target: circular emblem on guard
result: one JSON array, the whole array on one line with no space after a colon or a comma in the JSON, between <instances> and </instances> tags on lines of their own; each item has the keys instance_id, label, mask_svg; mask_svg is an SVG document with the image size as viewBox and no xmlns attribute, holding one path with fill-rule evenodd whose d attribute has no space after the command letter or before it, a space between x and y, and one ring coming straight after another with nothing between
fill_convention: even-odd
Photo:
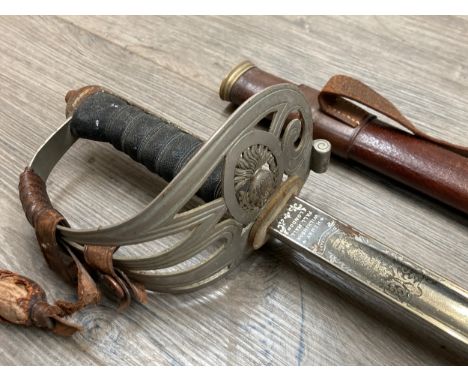
<instances>
[{"instance_id":1,"label":"circular emblem on guard","mask_svg":"<svg viewBox=\"0 0 468 382\"><path fill-rule=\"evenodd\" d=\"M243 128L237 140L231 143L231 147L226 156L223 180L223 193L226 205L232 217L237 221L245 225L252 223L272 195L289 176L297 176L305 181L309 171L310 160L312 145L312 121L310 109L305 102L304 97L294 89L283 86L270 88L268 92L264 92L261 99L249 100L244 104L236 117L235 125L242 124Z\"/></svg>"},{"instance_id":2,"label":"circular emblem on guard","mask_svg":"<svg viewBox=\"0 0 468 382\"><path fill-rule=\"evenodd\" d=\"M226 158L224 178L224 194L225 202L232 216L241 223L247 224L254 220L260 210L277 187L281 182L284 169L280 139L269 133L259 130L249 132L235 145Z\"/></svg>"}]
</instances>

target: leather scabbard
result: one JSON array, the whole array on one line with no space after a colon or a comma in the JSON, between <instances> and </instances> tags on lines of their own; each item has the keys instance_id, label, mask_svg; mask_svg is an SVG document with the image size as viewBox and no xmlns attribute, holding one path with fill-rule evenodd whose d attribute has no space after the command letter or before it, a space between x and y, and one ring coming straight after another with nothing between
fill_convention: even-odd
<instances>
[{"instance_id":1,"label":"leather scabbard","mask_svg":"<svg viewBox=\"0 0 468 382\"><path fill-rule=\"evenodd\" d=\"M309 102L314 113L314 139L327 139L332 145L333 154L342 158L354 161L415 189L463 212L468 214L468 167L467 148L453 144L431 137L418 129L407 119L386 99L359 81L345 76L333 76L321 91L317 90L305 85L298 86ZM262 70L245 62L233 70L223 82L220 89L220 97L239 105L255 94L268 87L280 83L290 82ZM348 98L389 117L410 131L409 133L380 120L374 115L353 103L349 102Z\"/></svg>"}]
</instances>

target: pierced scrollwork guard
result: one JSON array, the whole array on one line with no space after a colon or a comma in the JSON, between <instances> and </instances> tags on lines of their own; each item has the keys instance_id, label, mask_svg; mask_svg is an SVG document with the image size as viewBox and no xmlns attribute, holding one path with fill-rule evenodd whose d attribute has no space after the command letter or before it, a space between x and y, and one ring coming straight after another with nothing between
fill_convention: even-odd
<instances>
[{"instance_id":1,"label":"pierced scrollwork guard","mask_svg":"<svg viewBox=\"0 0 468 382\"><path fill-rule=\"evenodd\" d=\"M210 139L199 148L163 190L145 209L135 216L117 225L88 230L78 230L63 226L57 227L64 240L70 243L117 246L139 243L175 234L190 229L190 233L186 239L167 251L136 258L120 258L117 252L114 256L115 264L133 279L141 282L149 289L167 292L177 292L193 290L219 278L240 260L248 251L247 239L251 225L265 202L283 180L283 176L297 176L305 181L309 171L309 160L312 148L311 128L312 120L310 109L304 99L294 87L289 85L279 85L250 100L234 114L227 121ZM212 188L223 188L221 193L214 191L211 195L222 195L196 208L181 212L183 208L195 195L219 166L223 167L222 182L214 182ZM173 266L194 256L216 242L221 242L215 251L196 267L181 272L162 275L141 272ZM268 127L264 129L258 125L268 115L274 115ZM287 118L293 112L298 112L302 118L287 122ZM296 158L286 162L285 158ZM35 166L34 159L30 167Z\"/></svg>"}]
</instances>

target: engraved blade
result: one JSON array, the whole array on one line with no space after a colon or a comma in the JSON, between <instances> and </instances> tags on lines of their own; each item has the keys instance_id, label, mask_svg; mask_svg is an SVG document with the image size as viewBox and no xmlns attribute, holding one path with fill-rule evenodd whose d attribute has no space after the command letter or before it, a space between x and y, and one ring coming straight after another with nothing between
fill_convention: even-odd
<instances>
[{"instance_id":1,"label":"engraved blade","mask_svg":"<svg viewBox=\"0 0 468 382\"><path fill-rule=\"evenodd\" d=\"M291 255L294 261L304 269L354 296L364 300L379 311L383 310L393 318L402 319L421 334L430 336L444 346L449 346L455 351L468 355L468 292L442 277L422 268L376 240L343 223L298 197L294 197L276 219L269 227L269 234L297 250ZM271 243L269 248L274 248L275 244Z\"/></svg>"}]
</instances>

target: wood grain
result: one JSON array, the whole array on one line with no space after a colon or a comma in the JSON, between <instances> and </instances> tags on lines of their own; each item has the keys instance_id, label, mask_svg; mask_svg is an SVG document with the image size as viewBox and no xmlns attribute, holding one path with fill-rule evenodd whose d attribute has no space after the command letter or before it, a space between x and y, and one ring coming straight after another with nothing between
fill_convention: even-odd
<instances>
[{"instance_id":1,"label":"wood grain","mask_svg":"<svg viewBox=\"0 0 468 382\"><path fill-rule=\"evenodd\" d=\"M25 274L45 286L50 300L72 296L74 292L47 268L18 202L17 177L39 146L64 119L64 95L69 89L93 83L103 85L161 115L206 140L223 122L229 111L216 93L221 80L233 65L246 57L263 68L295 82L321 87L332 74L342 73L356 76L387 96L424 131L468 145L466 130L468 78L468 17L44 17L22 18L2 17L0 24L0 61L2 65L0 95L0 169L1 173L0 266ZM350 364L447 364L453 360L421 343L396 325L374 315L325 284L299 272L267 250L251 256L225 279L197 292L184 295L152 294L146 306L135 305L119 316L110 301L75 315L74 319L86 327L86 331L70 339L58 338L39 330L0 325L0 364L147 364L168 365L191 364L293 365ZM466 217L361 167L335 160L326 175L311 174L302 195L324 210L374 236L423 265L468 288L468 222ZM161 188L160 180L107 145L79 141L54 170L49 182L51 198L73 226L86 228L119 221L141 210ZM164 242L126 247L129 254L159 249Z\"/></svg>"}]
</instances>

